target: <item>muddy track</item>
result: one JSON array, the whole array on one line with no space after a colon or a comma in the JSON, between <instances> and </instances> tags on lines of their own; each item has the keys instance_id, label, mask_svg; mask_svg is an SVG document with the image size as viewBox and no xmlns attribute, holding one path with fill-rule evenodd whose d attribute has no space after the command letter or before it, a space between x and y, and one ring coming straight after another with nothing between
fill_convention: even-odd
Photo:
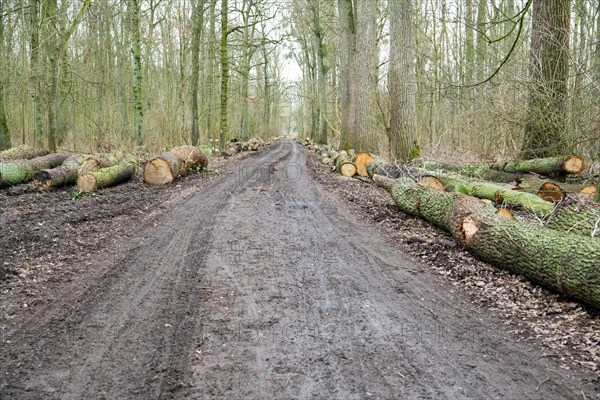
<instances>
[{"instance_id":1,"label":"muddy track","mask_svg":"<svg viewBox=\"0 0 600 400\"><path fill-rule=\"evenodd\" d=\"M383 235L351 214L338 199L313 181L303 148L292 142L283 142L238 163L231 172L211 182L175 208L148 234L113 248L105 259L97 260L97 271L73 286L65 284L46 313L33 316L18 328L7 332L0 353L0 397L33 399L202 398L515 398L530 399L598 398L598 386L582 371L567 371L551 359L543 358L537 345L517 342L498 321L475 310L460 294L390 243Z\"/></svg>"}]
</instances>

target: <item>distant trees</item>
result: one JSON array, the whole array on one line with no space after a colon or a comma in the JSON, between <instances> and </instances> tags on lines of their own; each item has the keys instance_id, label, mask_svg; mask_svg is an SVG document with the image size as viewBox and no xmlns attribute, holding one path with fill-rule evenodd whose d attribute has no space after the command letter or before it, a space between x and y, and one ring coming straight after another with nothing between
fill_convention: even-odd
<instances>
[{"instance_id":1,"label":"distant trees","mask_svg":"<svg viewBox=\"0 0 600 400\"><path fill-rule=\"evenodd\" d=\"M295 127L301 136L311 136L315 141L405 159L417 156L419 147L431 155L541 155L575 151L589 157L600 154L600 84L600 11L597 2L586 0L521 0L491 1L294 0L279 3L268 0L201 0L190 2L171 0L3 0L1 4L0 147L23 143L56 148L82 149L140 145L157 148L188 142L222 148L230 138L271 137ZM300 77L285 77L295 59L301 68Z\"/></svg>"},{"instance_id":2,"label":"distant trees","mask_svg":"<svg viewBox=\"0 0 600 400\"><path fill-rule=\"evenodd\" d=\"M207 146L223 144L231 137L261 136L266 139L277 134L284 118L280 113L283 85L279 71L282 61L279 57L285 14L275 13L271 3L264 0L225 1L205 0L186 2L170 0L2 0L2 28L10 24L10 38L2 35L0 68L3 72L0 79L0 109L5 106L6 126L12 133L12 138L0 128L0 146L24 142L42 147L69 149L142 145L156 148L191 142ZM226 19L226 30L221 30L222 17ZM225 46L221 46L222 33L226 36ZM266 16L273 20L264 27ZM243 29L245 17L249 29ZM0 126L4 124L0 111Z\"/></svg>"}]
</instances>

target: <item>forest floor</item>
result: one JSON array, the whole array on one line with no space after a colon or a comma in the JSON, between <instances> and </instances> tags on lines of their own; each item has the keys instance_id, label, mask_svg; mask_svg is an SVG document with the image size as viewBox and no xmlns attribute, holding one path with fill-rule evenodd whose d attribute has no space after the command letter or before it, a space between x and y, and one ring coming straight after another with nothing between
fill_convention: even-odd
<instances>
[{"instance_id":1,"label":"forest floor","mask_svg":"<svg viewBox=\"0 0 600 400\"><path fill-rule=\"evenodd\" d=\"M286 141L227 160L210 159L219 174L196 174L167 187L148 187L137 180L75 201L68 190L40 193L34 190L0 191L0 397L25 399L140 398L445 398L600 399L598 315L569 301L480 262L453 244L443 232L398 211L387 193L373 185L332 174L298 144Z\"/></svg>"}]
</instances>

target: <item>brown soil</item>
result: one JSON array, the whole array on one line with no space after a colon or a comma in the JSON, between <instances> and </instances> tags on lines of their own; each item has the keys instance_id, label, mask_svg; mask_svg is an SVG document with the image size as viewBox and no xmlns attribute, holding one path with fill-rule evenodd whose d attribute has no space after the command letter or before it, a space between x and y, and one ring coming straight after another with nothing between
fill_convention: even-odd
<instances>
[{"instance_id":1,"label":"brown soil","mask_svg":"<svg viewBox=\"0 0 600 400\"><path fill-rule=\"evenodd\" d=\"M534 330L540 314L549 314L557 326L576 324L572 337L583 341L585 317L594 328L598 318L574 304L478 262L462 251L442 244L405 244L404 234L448 240L443 233L398 212L385 192L366 183L331 174L294 142L280 142L243 158L220 162L221 175L198 174L166 187L148 187L137 181L73 201L68 190L44 193L23 189L0 194L1 304L0 398L141 398L540 398L600 398L598 374L571 361L597 363L589 351L597 341L597 330L587 334L588 352L578 343L548 343L549 334ZM553 327L537 324L542 331Z\"/></svg>"}]
</instances>

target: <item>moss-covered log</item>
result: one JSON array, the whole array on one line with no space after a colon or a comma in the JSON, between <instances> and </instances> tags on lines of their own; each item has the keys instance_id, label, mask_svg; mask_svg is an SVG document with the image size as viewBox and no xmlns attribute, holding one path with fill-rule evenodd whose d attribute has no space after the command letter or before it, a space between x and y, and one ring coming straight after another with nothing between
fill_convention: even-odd
<instances>
[{"instance_id":1,"label":"moss-covered log","mask_svg":"<svg viewBox=\"0 0 600 400\"><path fill-rule=\"evenodd\" d=\"M82 155L72 155L63 162L61 166L55 168L40 170L34 175L33 180L34 185L41 189L48 189L52 187L59 187L73 184L77 181L78 173L81 164L86 160L86 156Z\"/></svg>"},{"instance_id":2,"label":"moss-covered log","mask_svg":"<svg viewBox=\"0 0 600 400\"><path fill-rule=\"evenodd\" d=\"M456 165L429 161L421 163L420 167L427 171L450 172L457 173L464 176L477 179L501 183L518 182L522 179L523 173L513 173L495 170L490 168L488 164L462 164Z\"/></svg>"},{"instance_id":3,"label":"moss-covered log","mask_svg":"<svg viewBox=\"0 0 600 400\"><path fill-rule=\"evenodd\" d=\"M30 159L48 154L47 150L42 150L36 149L28 145L24 145L20 146L17 146L0 152L0 162L15 160L25 160Z\"/></svg>"},{"instance_id":4,"label":"moss-covered log","mask_svg":"<svg viewBox=\"0 0 600 400\"><path fill-rule=\"evenodd\" d=\"M598 204L581 197L569 195L562 202L558 204L555 210L546 222L546 226L551 229L559 231L572 233L585 236L600 238L600 208Z\"/></svg>"},{"instance_id":5,"label":"moss-covered log","mask_svg":"<svg viewBox=\"0 0 600 400\"><path fill-rule=\"evenodd\" d=\"M79 192L92 193L100 189L117 185L121 183L129 181L137 169L137 165L135 159L129 159L107 168L103 168L93 171L87 172L78 176L77 181L77 188Z\"/></svg>"},{"instance_id":6,"label":"moss-covered log","mask_svg":"<svg viewBox=\"0 0 600 400\"><path fill-rule=\"evenodd\" d=\"M71 155L67 153L54 153L28 160L21 160L5 162L0 163L0 187L6 187L30 181L38 170L53 168L62 164L66 158Z\"/></svg>"},{"instance_id":7,"label":"moss-covered log","mask_svg":"<svg viewBox=\"0 0 600 400\"><path fill-rule=\"evenodd\" d=\"M576 155L568 155L570 156L543 158L519 161L512 161L492 164L490 168L511 173L528 173L532 172L540 175L549 176L564 176L568 174L581 174L585 169L585 159Z\"/></svg>"},{"instance_id":8,"label":"moss-covered log","mask_svg":"<svg viewBox=\"0 0 600 400\"><path fill-rule=\"evenodd\" d=\"M463 245L478 257L485 261L523 276L540 285L571 297L596 308L600 308L600 240L556 231L535 225L512 220L495 215L495 210L492 206L472 197L456 193L450 193L417 185L412 179L402 178L395 181L375 174L374 181L387 188L396 204L406 213L423 218L436 225L450 232L457 242Z\"/></svg>"},{"instance_id":9,"label":"moss-covered log","mask_svg":"<svg viewBox=\"0 0 600 400\"><path fill-rule=\"evenodd\" d=\"M113 166L117 164L121 161L119 156L115 154L107 154L103 155L87 155L84 161L82 162L78 172L79 175L85 174L85 173L108 167Z\"/></svg>"},{"instance_id":10,"label":"moss-covered log","mask_svg":"<svg viewBox=\"0 0 600 400\"><path fill-rule=\"evenodd\" d=\"M576 195L568 195L556 206L555 202L548 201L535 194L516 191L511 188L488 182L472 181L455 175L445 174L437 174L433 176L443 182L446 190L460 193L481 199L485 199L493 201L500 206L507 206L517 207L532 212L538 217L546 221L547 227L553 230L572 233L585 236L599 236L600 232L593 234L600 212L600 206ZM423 174L418 181L426 181L429 177ZM424 186L436 188L436 185L424 182Z\"/></svg>"},{"instance_id":11,"label":"moss-covered log","mask_svg":"<svg viewBox=\"0 0 600 400\"><path fill-rule=\"evenodd\" d=\"M174 148L169 152L159 154L151 158L143 167L143 178L146 183L153 185L164 185L172 182L176 179L187 174L189 169L196 168L202 169L207 167L208 163L208 158L199 148L192 146L180 146Z\"/></svg>"},{"instance_id":12,"label":"moss-covered log","mask_svg":"<svg viewBox=\"0 0 600 400\"><path fill-rule=\"evenodd\" d=\"M519 207L530 211L540 218L547 218L554 210L554 204L545 200L534 194L516 191L511 187L502 186L494 183L478 181L471 181L458 175L444 174L439 173L433 175L444 183L446 190L461 193L482 199L490 200L495 202L499 205L507 205Z\"/></svg>"}]
</instances>

